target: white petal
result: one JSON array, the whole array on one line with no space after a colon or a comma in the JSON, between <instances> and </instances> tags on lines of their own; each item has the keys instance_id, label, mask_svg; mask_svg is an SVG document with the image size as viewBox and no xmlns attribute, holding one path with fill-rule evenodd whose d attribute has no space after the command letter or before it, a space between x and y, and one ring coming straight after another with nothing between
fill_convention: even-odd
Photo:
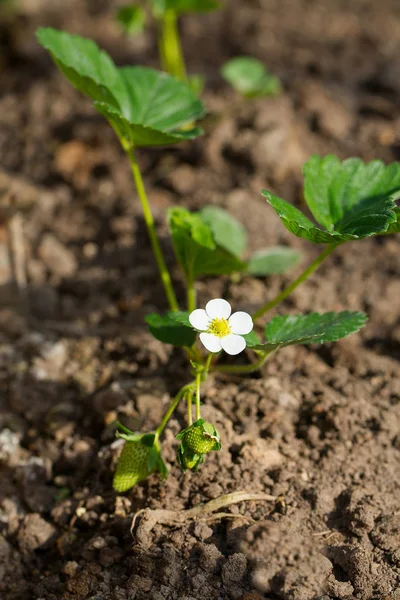
<instances>
[{"instance_id":1,"label":"white petal","mask_svg":"<svg viewBox=\"0 0 400 600\"><path fill-rule=\"evenodd\" d=\"M206 306L206 311L211 320L216 318L223 319L228 319L231 313L231 308L230 303L223 299L213 299L208 302Z\"/></svg>"},{"instance_id":2,"label":"white petal","mask_svg":"<svg viewBox=\"0 0 400 600\"><path fill-rule=\"evenodd\" d=\"M212 334L208 333L201 333L199 337L201 341L205 347L209 352L216 353L220 352L222 348L221 345L221 338Z\"/></svg>"},{"instance_id":3,"label":"white petal","mask_svg":"<svg viewBox=\"0 0 400 600\"><path fill-rule=\"evenodd\" d=\"M231 334L221 339L221 345L224 350L230 355L236 355L243 351L246 347L246 342L244 338L239 335Z\"/></svg>"},{"instance_id":4,"label":"white petal","mask_svg":"<svg viewBox=\"0 0 400 600\"><path fill-rule=\"evenodd\" d=\"M243 335L247 334L251 332L253 328L253 322L251 316L247 313L242 311L238 311L233 314L229 319L229 324L233 333Z\"/></svg>"},{"instance_id":5,"label":"white petal","mask_svg":"<svg viewBox=\"0 0 400 600\"><path fill-rule=\"evenodd\" d=\"M200 331L206 331L209 326L210 320L205 310L203 309L196 309L190 313L189 317L189 321L192 326L196 329Z\"/></svg>"}]
</instances>

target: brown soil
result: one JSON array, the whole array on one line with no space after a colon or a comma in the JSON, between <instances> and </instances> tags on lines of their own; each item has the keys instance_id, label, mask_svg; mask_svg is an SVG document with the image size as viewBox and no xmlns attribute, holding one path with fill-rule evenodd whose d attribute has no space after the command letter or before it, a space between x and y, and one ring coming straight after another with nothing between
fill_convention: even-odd
<instances>
[{"instance_id":1,"label":"brown soil","mask_svg":"<svg viewBox=\"0 0 400 600\"><path fill-rule=\"evenodd\" d=\"M113 442L115 417L133 429L149 430L157 424L172 394L190 378L182 354L153 340L144 327L143 315L166 308L127 164L108 126L55 70L32 36L37 25L52 25L94 37L120 61L157 65L153 32L128 42L112 24L110 3L91 0L71 0L60 10L52 0L37 0L0 31L2 81L0 112L1 190L12 189L24 220L29 288L24 304L10 287L4 226L0 231L0 275L3 295L0 310L0 595L3 600L57 599L136 600L312 600L400 600L400 376L399 240L392 236L344 246L280 310L285 311L360 309L369 313L369 325L359 334L329 347L285 349L255 376L209 379L204 390L204 415L222 431L223 451L209 456L199 473L181 473L175 462L176 435L185 423L184 409L173 418L162 447L172 470L164 483L155 474L123 497L112 492L111 479L119 442ZM205 73L208 84L205 100L210 112L205 138L173 149L141 152L140 159L169 262L178 282L179 275L166 234L165 207L177 203L195 209L210 202L224 206L248 226L251 250L281 242L302 249L305 265L319 250L289 235L259 193L264 186L301 205L301 163L313 152L395 160L400 158L400 12L397 0L261 0L231 1L224 12L184 21L184 43L190 71ZM218 66L230 56L246 53L264 59L283 80L286 92L279 99L242 102L219 80ZM237 490L277 495L277 502L243 502L223 510L232 516L171 526L154 523L133 540L129 530L133 514L143 508L181 510ZM255 309L289 280L289 275L263 281L245 278L237 284L222 279L199 282L199 303L222 293L241 309Z\"/></svg>"}]
</instances>

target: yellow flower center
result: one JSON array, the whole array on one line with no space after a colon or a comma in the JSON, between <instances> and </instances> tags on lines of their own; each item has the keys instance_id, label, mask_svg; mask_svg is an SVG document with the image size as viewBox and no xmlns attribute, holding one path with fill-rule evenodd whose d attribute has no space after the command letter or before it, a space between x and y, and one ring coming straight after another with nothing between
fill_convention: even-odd
<instances>
[{"instance_id":1,"label":"yellow flower center","mask_svg":"<svg viewBox=\"0 0 400 600\"><path fill-rule=\"evenodd\" d=\"M221 318L216 318L211 321L209 327L208 332L218 337L225 337L231 333L231 328L229 324L227 319Z\"/></svg>"}]
</instances>

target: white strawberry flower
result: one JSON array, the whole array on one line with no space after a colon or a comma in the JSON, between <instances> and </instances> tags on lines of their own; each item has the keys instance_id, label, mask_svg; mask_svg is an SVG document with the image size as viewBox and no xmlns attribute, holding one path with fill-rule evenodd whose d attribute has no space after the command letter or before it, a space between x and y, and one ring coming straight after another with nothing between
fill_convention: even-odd
<instances>
[{"instance_id":1,"label":"white strawberry flower","mask_svg":"<svg viewBox=\"0 0 400 600\"><path fill-rule=\"evenodd\" d=\"M200 331L200 340L208 351L213 353L217 353L224 349L229 355L236 355L243 351L246 347L246 341L242 336L251 332L253 328L253 322L251 316L247 313L242 311L236 312L231 315L231 306L225 299L213 299L208 302L205 309L197 309L190 313L189 320L194 329Z\"/></svg>"}]
</instances>

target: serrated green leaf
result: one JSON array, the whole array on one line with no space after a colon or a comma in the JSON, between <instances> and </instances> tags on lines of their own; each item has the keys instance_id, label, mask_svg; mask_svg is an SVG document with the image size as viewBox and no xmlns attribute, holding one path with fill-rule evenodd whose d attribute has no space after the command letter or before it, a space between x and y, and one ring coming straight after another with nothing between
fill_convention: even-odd
<instances>
[{"instance_id":1,"label":"serrated green leaf","mask_svg":"<svg viewBox=\"0 0 400 600\"><path fill-rule=\"evenodd\" d=\"M119 8L116 13L116 19L125 31L131 35L135 35L143 31L145 26L146 20L146 14L144 10L139 6L134 4L129 4L131 5L126 5Z\"/></svg>"},{"instance_id":2,"label":"serrated green leaf","mask_svg":"<svg viewBox=\"0 0 400 600\"><path fill-rule=\"evenodd\" d=\"M172 11L177 15L192 12L208 12L220 8L220 3L215 0L152 0L152 4L153 10L157 16L160 16L168 10Z\"/></svg>"},{"instance_id":3,"label":"serrated green leaf","mask_svg":"<svg viewBox=\"0 0 400 600\"><path fill-rule=\"evenodd\" d=\"M264 64L260 61L252 57L243 56L234 58L226 62L221 69L221 73L224 79L237 91L246 97L252 97L268 95L278 95L282 90L281 84L278 78L269 73Z\"/></svg>"},{"instance_id":4,"label":"serrated green leaf","mask_svg":"<svg viewBox=\"0 0 400 600\"><path fill-rule=\"evenodd\" d=\"M117 68L110 57L96 45L93 41L49 28L40 28L37 33L38 42L49 51L56 64L71 83L79 90L92 99L97 110L108 119L128 146L132 144L136 147L171 144L187 139L191 139L201 134L201 130L192 126L193 122L204 114L204 107L189 86L164 73L146 67L127 67Z\"/></svg>"},{"instance_id":5,"label":"serrated green leaf","mask_svg":"<svg viewBox=\"0 0 400 600\"><path fill-rule=\"evenodd\" d=\"M168 210L167 217L175 253L187 280L194 281L199 275L215 275L228 274L243 270L244 263L228 252L215 244L212 231L199 214L191 213L187 209L176 207Z\"/></svg>"},{"instance_id":6,"label":"serrated green leaf","mask_svg":"<svg viewBox=\"0 0 400 600\"><path fill-rule=\"evenodd\" d=\"M173 313L167 313L166 315L162 316L155 314L146 315L145 319L149 327L149 330L155 338L162 342L176 346L192 346L196 338L197 333L192 328L185 325L172 318Z\"/></svg>"},{"instance_id":7,"label":"serrated green leaf","mask_svg":"<svg viewBox=\"0 0 400 600\"><path fill-rule=\"evenodd\" d=\"M258 251L252 255L247 264L247 272L255 276L264 276L283 273L298 263L302 256L300 252L291 248L284 246L277 246Z\"/></svg>"},{"instance_id":8,"label":"serrated green leaf","mask_svg":"<svg viewBox=\"0 0 400 600\"><path fill-rule=\"evenodd\" d=\"M296 235L317 243L340 243L351 240L361 239L390 231L392 226L396 230L395 200L400 196L400 163L393 163L387 166L377 160L365 164L358 158L351 158L342 162L335 156L329 155L325 157L312 156L303 168L305 179L304 193L306 201L314 217L326 230L317 227L299 211L283 200L264 190L263 194L274 208L288 230Z\"/></svg>"},{"instance_id":9,"label":"serrated green leaf","mask_svg":"<svg viewBox=\"0 0 400 600\"><path fill-rule=\"evenodd\" d=\"M235 256L239 258L244 255L247 245L247 232L243 225L225 210L216 206L205 206L200 212L201 216L210 228L212 232L216 245L220 246Z\"/></svg>"},{"instance_id":10,"label":"serrated green leaf","mask_svg":"<svg viewBox=\"0 0 400 600\"><path fill-rule=\"evenodd\" d=\"M266 326L265 331L265 335L267 342L254 347L256 349L267 351L271 351L289 345L315 343L323 343L336 341L357 331L366 323L367 317L364 313L356 311L344 311L339 313L331 312L321 314L317 313L312 313L308 315L300 315L278 316L272 319Z\"/></svg>"}]
</instances>

